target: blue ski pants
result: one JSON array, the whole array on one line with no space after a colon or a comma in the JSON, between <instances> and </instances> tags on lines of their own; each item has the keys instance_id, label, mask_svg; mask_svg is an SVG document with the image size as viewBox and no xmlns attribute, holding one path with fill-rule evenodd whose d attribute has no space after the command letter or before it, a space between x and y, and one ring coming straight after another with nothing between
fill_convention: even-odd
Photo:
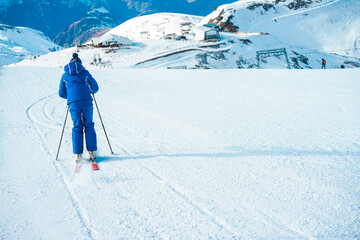
<instances>
[{"instance_id":1,"label":"blue ski pants","mask_svg":"<svg viewBox=\"0 0 360 240\"><path fill-rule=\"evenodd\" d=\"M70 111L71 117L73 121L72 138L73 146L73 154L82 154L84 146L84 129L85 132L86 147L88 151L97 151L97 142L93 119L93 106L91 101L75 101L69 105L70 107Z\"/></svg>"}]
</instances>

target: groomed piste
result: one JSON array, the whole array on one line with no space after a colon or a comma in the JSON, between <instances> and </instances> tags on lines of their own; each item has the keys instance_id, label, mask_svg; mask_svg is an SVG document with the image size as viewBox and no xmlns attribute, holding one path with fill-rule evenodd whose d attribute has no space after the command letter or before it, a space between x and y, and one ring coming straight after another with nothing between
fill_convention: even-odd
<instances>
[{"instance_id":1,"label":"groomed piste","mask_svg":"<svg viewBox=\"0 0 360 240\"><path fill-rule=\"evenodd\" d=\"M57 67L7 67L0 69L0 143L0 239L7 239L358 239L360 226L360 194L358 186L360 178L360 129L359 69L329 70L185 70L143 69L92 69L92 74L99 84L100 90L96 96L115 155L110 153L99 119L94 115L99 146L98 161L100 171L92 172L89 164L84 164L81 173L75 173L71 142L71 121L67 124L58 162L54 159L66 111L66 102L57 95L62 69Z\"/></svg>"}]
</instances>

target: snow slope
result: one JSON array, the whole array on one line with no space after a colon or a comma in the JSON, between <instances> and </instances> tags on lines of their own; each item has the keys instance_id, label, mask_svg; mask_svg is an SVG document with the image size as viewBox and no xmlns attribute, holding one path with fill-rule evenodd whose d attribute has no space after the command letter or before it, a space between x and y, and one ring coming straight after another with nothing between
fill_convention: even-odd
<instances>
[{"instance_id":1,"label":"snow slope","mask_svg":"<svg viewBox=\"0 0 360 240\"><path fill-rule=\"evenodd\" d=\"M22 27L14 27L2 24L0 24L0 65L6 65L20 61L27 57L46 54L53 50L53 51L61 49L60 47L54 43L41 32L33 29Z\"/></svg>"},{"instance_id":2,"label":"snow slope","mask_svg":"<svg viewBox=\"0 0 360 240\"><path fill-rule=\"evenodd\" d=\"M359 43L360 35L360 1L356 0L342 0L300 1L287 0L283 1L271 0L244 0L221 6L204 18L201 23L212 23L220 25L239 32L266 32L278 37L281 41L293 46L303 47L320 51L352 56L359 58L360 56Z\"/></svg>"},{"instance_id":3,"label":"snow slope","mask_svg":"<svg viewBox=\"0 0 360 240\"><path fill-rule=\"evenodd\" d=\"M89 164L85 164L80 174L74 174L74 161L71 151L71 120L68 118L59 160L54 161L67 104L57 96L58 85L63 69L56 67L0 67L0 102L0 235L1 239L238 239L358 239L360 230L360 194L358 186L360 178L360 100L359 69L331 70L196 70L134 69L94 69L90 71L99 82L100 90L96 96L115 155L110 154L96 111L94 116L99 145L99 171L91 173Z\"/></svg>"},{"instance_id":4,"label":"snow slope","mask_svg":"<svg viewBox=\"0 0 360 240\"><path fill-rule=\"evenodd\" d=\"M135 41L142 41L150 39L162 39L165 35L174 33L180 35L181 35L181 23L191 23L192 25L196 25L201 21L202 17L190 15L174 13L158 13L139 17L133 18L129 20L115 28L109 31L107 34L111 34L123 36Z\"/></svg>"}]
</instances>

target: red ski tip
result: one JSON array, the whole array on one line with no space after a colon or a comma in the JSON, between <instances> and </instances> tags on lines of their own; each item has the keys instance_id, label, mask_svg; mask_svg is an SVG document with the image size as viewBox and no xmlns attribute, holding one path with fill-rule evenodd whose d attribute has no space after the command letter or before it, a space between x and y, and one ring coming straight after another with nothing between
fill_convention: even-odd
<instances>
[{"instance_id":1,"label":"red ski tip","mask_svg":"<svg viewBox=\"0 0 360 240\"><path fill-rule=\"evenodd\" d=\"M99 170L98 165L95 163L91 163L92 170Z\"/></svg>"}]
</instances>

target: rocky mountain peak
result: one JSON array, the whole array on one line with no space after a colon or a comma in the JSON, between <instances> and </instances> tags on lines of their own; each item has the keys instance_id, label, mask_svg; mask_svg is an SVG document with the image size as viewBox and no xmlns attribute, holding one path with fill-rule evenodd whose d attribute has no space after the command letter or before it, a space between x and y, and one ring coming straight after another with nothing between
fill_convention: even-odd
<instances>
[{"instance_id":1,"label":"rocky mountain peak","mask_svg":"<svg viewBox=\"0 0 360 240\"><path fill-rule=\"evenodd\" d=\"M106 29L112 28L117 25L113 18L112 14L104 7L94 8L86 14L86 16L80 20L73 23L62 31L55 37L54 42L60 45L67 45L71 46L81 44L85 42L95 34L103 31Z\"/></svg>"}]
</instances>

